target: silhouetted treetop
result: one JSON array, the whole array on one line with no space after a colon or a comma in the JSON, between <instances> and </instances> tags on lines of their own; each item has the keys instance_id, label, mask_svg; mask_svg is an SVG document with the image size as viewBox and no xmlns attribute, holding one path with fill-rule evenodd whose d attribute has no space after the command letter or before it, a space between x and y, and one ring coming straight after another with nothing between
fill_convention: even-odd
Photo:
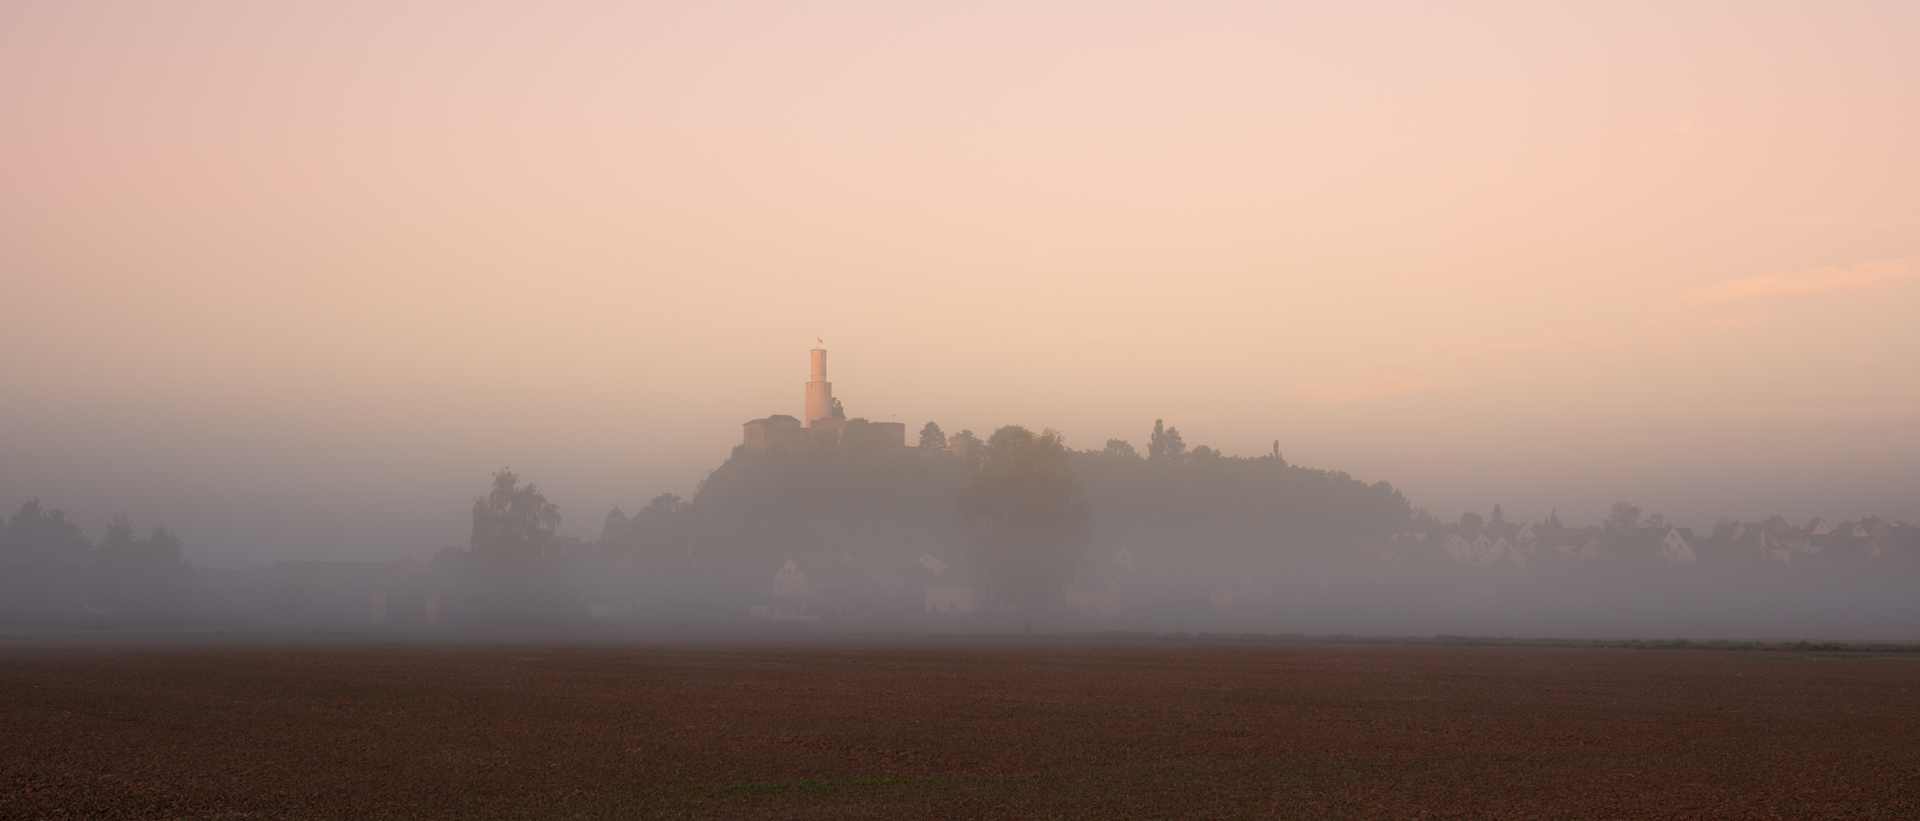
<instances>
[{"instance_id":1,"label":"silhouetted treetop","mask_svg":"<svg viewBox=\"0 0 1920 821\"><path fill-rule=\"evenodd\" d=\"M1149 443L1148 462L1177 465L1184 459L1186 446L1177 428L1166 428L1162 420L1156 419Z\"/></svg>"},{"instance_id":2,"label":"silhouetted treetop","mask_svg":"<svg viewBox=\"0 0 1920 821\"><path fill-rule=\"evenodd\" d=\"M518 476L509 469L503 469L493 474L493 486L488 494L476 498L473 506L470 545L476 558L510 555L538 555L550 546L562 518L558 507L547 500L534 483L520 484Z\"/></svg>"},{"instance_id":3,"label":"silhouetted treetop","mask_svg":"<svg viewBox=\"0 0 1920 821\"><path fill-rule=\"evenodd\" d=\"M973 432L964 429L950 437L949 446L959 443L959 453L970 470L977 464L983 444Z\"/></svg>"},{"instance_id":4,"label":"silhouetted treetop","mask_svg":"<svg viewBox=\"0 0 1920 821\"><path fill-rule=\"evenodd\" d=\"M190 569L182 557L183 544L179 538L164 528L155 528L148 536L136 538L127 517L121 513L113 519L95 553L90 573L88 599L93 607L121 615L157 618L180 615L187 609L191 591Z\"/></svg>"},{"instance_id":5,"label":"silhouetted treetop","mask_svg":"<svg viewBox=\"0 0 1920 821\"><path fill-rule=\"evenodd\" d=\"M29 618L47 615L69 615L79 612L83 606L82 581L93 546L76 523L70 520L62 510L45 510L36 498L25 503L0 526L0 618Z\"/></svg>"},{"instance_id":6,"label":"silhouetted treetop","mask_svg":"<svg viewBox=\"0 0 1920 821\"><path fill-rule=\"evenodd\" d=\"M1126 443L1097 452L1077 454L1074 461L1100 540L1142 544L1183 542L1257 542L1281 536L1380 536L1408 526L1412 520L1412 506L1387 482L1361 483L1344 473L1293 466L1268 455L1252 458L1232 457L1204 445L1176 459L1186 449L1177 431L1156 420L1147 461L1109 457Z\"/></svg>"},{"instance_id":7,"label":"silhouetted treetop","mask_svg":"<svg viewBox=\"0 0 1920 821\"><path fill-rule=\"evenodd\" d=\"M561 513L532 483L523 484L509 468L493 473L491 491L474 500L469 551L450 547L437 552L433 560L433 571L443 589L448 616L451 621L493 626L524 626L554 623L565 618L572 603L564 575L564 560L554 548Z\"/></svg>"},{"instance_id":8,"label":"silhouetted treetop","mask_svg":"<svg viewBox=\"0 0 1920 821\"><path fill-rule=\"evenodd\" d=\"M1613 503L1609 514L1602 522L1603 529L1612 532L1625 532L1633 530L1639 527L1642 508L1623 501Z\"/></svg>"}]
</instances>

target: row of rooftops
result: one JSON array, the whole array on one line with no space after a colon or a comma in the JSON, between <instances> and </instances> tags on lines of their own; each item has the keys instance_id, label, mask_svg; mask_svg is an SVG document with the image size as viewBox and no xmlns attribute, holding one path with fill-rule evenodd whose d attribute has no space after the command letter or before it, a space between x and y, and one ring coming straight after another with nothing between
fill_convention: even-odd
<instances>
[{"instance_id":1,"label":"row of rooftops","mask_svg":"<svg viewBox=\"0 0 1920 821\"><path fill-rule=\"evenodd\" d=\"M1777 514L1764 521L1752 523L1730 522L1716 527L1716 538L1725 542L1764 549L1781 549L1812 553L1833 551L1872 556L1886 555L1904 547L1920 548L1920 528L1904 521L1888 522L1878 517L1829 524L1824 518L1815 517L1804 526L1796 527Z\"/></svg>"}]
</instances>

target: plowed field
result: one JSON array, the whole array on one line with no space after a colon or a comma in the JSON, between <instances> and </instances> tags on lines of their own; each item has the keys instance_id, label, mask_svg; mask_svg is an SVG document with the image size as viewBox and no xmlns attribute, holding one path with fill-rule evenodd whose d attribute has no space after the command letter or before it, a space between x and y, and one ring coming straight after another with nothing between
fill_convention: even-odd
<instances>
[{"instance_id":1,"label":"plowed field","mask_svg":"<svg viewBox=\"0 0 1920 821\"><path fill-rule=\"evenodd\" d=\"M909 646L807 644L703 647L140 646L0 649L0 816L11 818L749 817L1768 818L1920 818L1920 662L1907 657L1749 652L1180 643L946 643Z\"/></svg>"}]
</instances>

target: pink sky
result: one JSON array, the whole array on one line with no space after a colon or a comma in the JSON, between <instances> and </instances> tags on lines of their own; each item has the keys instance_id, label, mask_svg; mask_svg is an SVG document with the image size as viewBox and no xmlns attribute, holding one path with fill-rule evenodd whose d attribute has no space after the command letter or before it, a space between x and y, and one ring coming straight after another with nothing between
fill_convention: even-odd
<instances>
[{"instance_id":1,"label":"pink sky","mask_svg":"<svg viewBox=\"0 0 1920 821\"><path fill-rule=\"evenodd\" d=\"M1292 461L1391 481L1447 519L1500 502L1516 516L1592 520L1616 498L1701 526L1720 516L1920 517L1920 6L1893 2L1821 4L523 4L8 4L0 14L0 506L37 495L97 528L116 510L182 529L203 558L409 555L464 538L465 502L505 463L548 487L576 535L593 536L607 508L691 488L738 440L741 421L798 408L814 337L833 349L836 390L854 415L983 431L1007 423L1057 427L1081 448L1118 436L1141 443L1156 417L1227 453L1261 454L1275 438Z\"/></svg>"}]
</instances>

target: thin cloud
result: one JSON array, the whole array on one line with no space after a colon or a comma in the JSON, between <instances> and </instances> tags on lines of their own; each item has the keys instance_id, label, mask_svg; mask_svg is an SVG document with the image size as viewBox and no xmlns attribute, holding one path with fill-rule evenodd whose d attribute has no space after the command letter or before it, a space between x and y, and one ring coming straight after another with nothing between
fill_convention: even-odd
<instances>
[{"instance_id":1,"label":"thin cloud","mask_svg":"<svg viewBox=\"0 0 1920 821\"><path fill-rule=\"evenodd\" d=\"M1392 396L1411 394L1428 390L1442 383L1439 379L1404 376L1399 374L1376 374L1364 376L1297 384L1296 389L1309 400L1322 405L1347 404Z\"/></svg>"},{"instance_id":2,"label":"thin cloud","mask_svg":"<svg viewBox=\"0 0 1920 821\"><path fill-rule=\"evenodd\" d=\"M1862 263L1846 267L1826 267L1785 274L1773 274L1721 282L1692 289L1681 294L1681 303L1691 305L1783 297L1808 296L1831 292L1858 291L1890 286L1920 277L1920 255L1903 258Z\"/></svg>"}]
</instances>

